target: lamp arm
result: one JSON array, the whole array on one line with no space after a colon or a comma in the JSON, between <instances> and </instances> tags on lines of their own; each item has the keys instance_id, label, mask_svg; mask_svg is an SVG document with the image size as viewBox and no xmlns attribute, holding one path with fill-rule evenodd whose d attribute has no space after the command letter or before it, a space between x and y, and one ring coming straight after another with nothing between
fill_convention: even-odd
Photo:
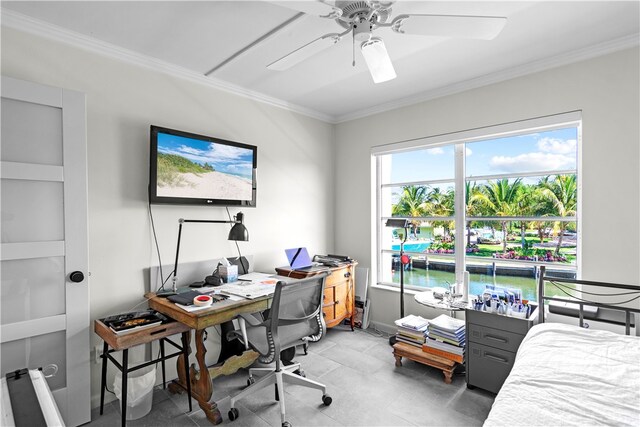
<instances>
[{"instance_id":1,"label":"lamp arm","mask_svg":"<svg viewBox=\"0 0 640 427\"><path fill-rule=\"evenodd\" d=\"M178 266L180 245L181 239L181 235L183 223L225 223L234 224L242 222L238 220L233 220L229 221L225 220L192 220L180 218L178 221L179 222L179 226L177 242L175 261L173 273L172 284L172 290L174 293L177 292L177 272Z\"/></svg>"},{"instance_id":2,"label":"lamp arm","mask_svg":"<svg viewBox=\"0 0 640 427\"><path fill-rule=\"evenodd\" d=\"M173 273L172 286L172 290L173 292L177 292L177 270L178 266L179 252L181 239L181 235L183 223L184 222L188 220L179 219L179 226L177 242L175 261Z\"/></svg>"},{"instance_id":3,"label":"lamp arm","mask_svg":"<svg viewBox=\"0 0 640 427\"><path fill-rule=\"evenodd\" d=\"M241 222L237 220L197 220L181 219L183 218L179 219L180 224L185 223L224 223L235 224Z\"/></svg>"}]
</instances>

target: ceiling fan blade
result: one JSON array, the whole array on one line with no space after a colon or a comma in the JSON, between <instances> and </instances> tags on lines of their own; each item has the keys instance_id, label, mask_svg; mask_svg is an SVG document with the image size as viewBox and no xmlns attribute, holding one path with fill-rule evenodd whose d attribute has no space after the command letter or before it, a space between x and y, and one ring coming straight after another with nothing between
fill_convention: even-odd
<instances>
[{"instance_id":1,"label":"ceiling fan blade","mask_svg":"<svg viewBox=\"0 0 640 427\"><path fill-rule=\"evenodd\" d=\"M311 15L332 19L339 18L342 14L342 10L328 3L321 0L315 0L311 1L307 0L308 1L269 1L271 3Z\"/></svg>"},{"instance_id":2,"label":"ceiling fan blade","mask_svg":"<svg viewBox=\"0 0 640 427\"><path fill-rule=\"evenodd\" d=\"M490 40L496 37L503 29L507 21L507 17L475 16L447 15L417 15L399 15L393 21L391 26L394 31L403 34L410 34L432 36L436 36Z\"/></svg>"},{"instance_id":3,"label":"ceiling fan blade","mask_svg":"<svg viewBox=\"0 0 640 427\"><path fill-rule=\"evenodd\" d=\"M320 37L297 49L291 52L268 65L267 68L271 70L281 71L286 70L320 52L336 44L341 38L342 34L332 33Z\"/></svg>"}]
</instances>

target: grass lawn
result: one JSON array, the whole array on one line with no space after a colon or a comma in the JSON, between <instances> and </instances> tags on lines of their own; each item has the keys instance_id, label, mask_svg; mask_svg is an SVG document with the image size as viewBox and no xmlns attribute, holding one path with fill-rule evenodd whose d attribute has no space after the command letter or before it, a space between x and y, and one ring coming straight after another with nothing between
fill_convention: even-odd
<instances>
[{"instance_id":1,"label":"grass lawn","mask_svg":"<svg viewBox=\"0 0 640 427\"><path fill-rule=\"evenodd\" d=\"M468 256L483 257L491 258L495 252L502 253L502 244L478 244L478 252L467 253ZM573 247L562 247L560 250L560 254L566 258L569 263L574 262L576 258L575 253L575 246ZM507 248L519 248L521 245L521 239L516 241L507 241ZM525 240L534 244L540 243L538 237L528 236L524 238ZM555 247L550 247L545 249L555 252ZM549 242L551 240L547 238L548 239L544 239L545 243Z\"/></svg>"}]
</instances>

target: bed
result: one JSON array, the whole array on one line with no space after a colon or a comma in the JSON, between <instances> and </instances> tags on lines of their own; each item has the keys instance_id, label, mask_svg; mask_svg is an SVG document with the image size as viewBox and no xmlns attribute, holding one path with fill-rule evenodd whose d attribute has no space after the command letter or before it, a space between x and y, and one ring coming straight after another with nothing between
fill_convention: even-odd
<instances>
[{"instance_id":1,"label":"bed","mask_svg":"<svg viewBox=\"0 0 640 427\"><path fill-rule=\"evenodd\" d=\"M595 425L640 426L640 337L558 323L543 323L545 310L540 310L540 323L529 331L519 347L513 368L496 397L484 426L538 425L543 426L572 425L581 426ZM636 286L608 284L546 277L543 269L540 279L539 292L541 302L552 300L576 301L575 291L565 298L547 297L543 295L545 282L568 282L574 289L576 284L583 286L583 290L604 287L609 297L613 295L627 304L636 303L640 298L640 287ZM634 313L640 312L632 307L618 307L610 303L587 301L583 292L578 300L580 326L583 322L583 309L585 305L622 310L626 332L629 333ZM585 293L591 295L597 294L590 291Z\"/></svg>"}]
</instances>

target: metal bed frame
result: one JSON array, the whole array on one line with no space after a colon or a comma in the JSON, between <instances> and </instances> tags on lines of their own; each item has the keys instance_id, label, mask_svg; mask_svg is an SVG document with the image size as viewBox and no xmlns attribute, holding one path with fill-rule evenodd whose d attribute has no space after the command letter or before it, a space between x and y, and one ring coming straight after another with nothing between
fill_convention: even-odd
<instances>
[{"instance_id":1,"label":"metal bed frame","mask_svg":"<svg viewBox=\"0 0 640 427\"><path fill-rule=\"evenodd\" d=\"M579 315L579 326L584 328L584 306L590 306L614 310L617 312L624 312L625 322L625 335L630 335L631 321L633 315L637 335L640 327L637 321L640 313L640 309L631 307L622 307L619 305L612 305L589 300L582 297L584 293L595 295L608 297L615 296L629 296L627 300L618 302L612 304L623 304L635 301L640 300L640 286L609 283L556 277L545 275L545 266L541 266L538 282L538 291L540 307L539 312L539 323L544 323L545 311L544 307L545 301L555 301L572 303L579 305L578 313ZM581 285L613 289L618 289L628 291L621 293L613 294L586 292L580 290L563 288L557 283ZM546 281L554 284L568 297L552 297L543 295ZM569 294L572 292L580 293L581 297Z\"/></svg>"}]
</instances>

